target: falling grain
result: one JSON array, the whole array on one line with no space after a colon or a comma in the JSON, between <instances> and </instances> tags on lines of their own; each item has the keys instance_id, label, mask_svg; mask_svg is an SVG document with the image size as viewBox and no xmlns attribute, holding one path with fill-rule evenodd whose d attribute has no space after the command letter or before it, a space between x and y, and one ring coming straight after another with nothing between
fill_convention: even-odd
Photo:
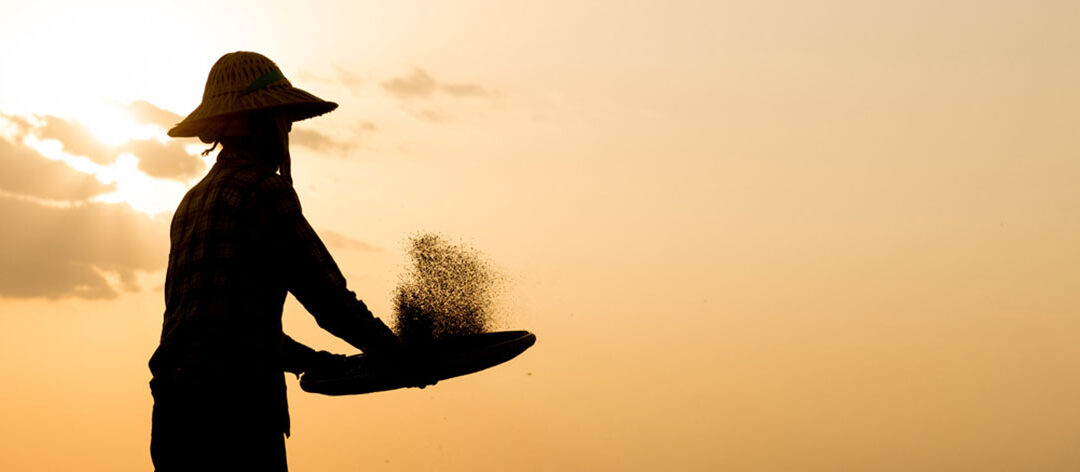
<instances>
[{"instance_id":1,"label":"falling grain","mask_svg":"<svg viewBox=\"0 0 1080 472\"><path fill-rule=\"evenodd\" d=\"M451 244L439 236L428 233L410 238L408 254L411 264L396 290L394 301L396 330L406 343L417 344L449 336L476 334L488 331L491 324L496 288L500 278L476 250L462 245Z\"/></svg>"}]
</instances>

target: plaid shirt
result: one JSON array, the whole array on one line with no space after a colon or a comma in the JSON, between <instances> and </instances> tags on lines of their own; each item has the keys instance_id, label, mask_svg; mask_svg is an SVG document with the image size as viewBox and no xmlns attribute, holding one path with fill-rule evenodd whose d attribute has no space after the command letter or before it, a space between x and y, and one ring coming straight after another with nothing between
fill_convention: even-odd
<instances>
[{"instance_id":1,"label":"plaid shirt","mask_svg":"<svg viewBox=\"0 0 1080 472\"><path fill-rule=\"evenodd\" d=\"M281 318L286 292L292 292L324 329L363 349L377 322L362 302L346 288L346 282L326 248L303 216L293 186L266 166L223 152L207 176L187 193L174 214L171 227L171 247L165 286L166 307L160 344L149 363L158 389L183 390L212 398L235 398L250 407L275 410L281 415L283 432L289 432L283 370L299 373L316 352L283 335Z\"/></svg>"}]
</instances>

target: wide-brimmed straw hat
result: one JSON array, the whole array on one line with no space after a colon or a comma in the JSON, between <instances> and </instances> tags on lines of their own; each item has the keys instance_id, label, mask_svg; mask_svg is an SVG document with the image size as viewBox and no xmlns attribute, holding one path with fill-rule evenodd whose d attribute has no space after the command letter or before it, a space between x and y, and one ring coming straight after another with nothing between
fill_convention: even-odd
<instances>
[{"instance_id":1,"label":"wide-brimmed straw hat","mask_svg":"<svg viewBox=\"0 0 1080 472\"><path fill-rule=\"evenodd\" d=\"M268 111L282 112L293 122L321 115L335 109L338 104L323 100L303 90L293 87L273 61L258 53L242 51L225 54L211 68L205 87L202 103L183 120L167 132L172 137L198 137L205 142L212 142L229 134L239 117L246 113Z\"/></svg>"}]
</instances>

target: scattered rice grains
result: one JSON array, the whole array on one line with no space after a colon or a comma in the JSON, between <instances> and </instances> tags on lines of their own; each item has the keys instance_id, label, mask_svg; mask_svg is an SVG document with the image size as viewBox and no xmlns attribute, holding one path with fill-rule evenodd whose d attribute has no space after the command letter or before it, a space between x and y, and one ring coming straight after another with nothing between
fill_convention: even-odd
<instances>
[{"instance_id":1,"label":"scattered rice grains","mask_svg":"<svg viewBox=\"0 0 1080 472\"><path fill-rule=\"evenodd\" d=\"M396 331L406 344L419 344L444 337L482 333L491 329L494 301L498 284L501 279L475 249L450 243L437 235L428 233L410 237L408 249L411 265L402 276L393 300Z\"/></svg>"}]
</instances>

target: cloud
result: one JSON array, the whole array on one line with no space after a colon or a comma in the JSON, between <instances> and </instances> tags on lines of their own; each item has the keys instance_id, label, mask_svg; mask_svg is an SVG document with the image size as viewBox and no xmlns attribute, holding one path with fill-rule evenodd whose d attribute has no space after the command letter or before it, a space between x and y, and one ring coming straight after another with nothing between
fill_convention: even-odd
<instances>
[{"instance_id":1,"label":"cloud","mask_svg":"<svg viewBox=\"0 0 1080 472\"><path fill-rule=\"evenodd\" d=\"M465 82L444 82L435 78L424 69L414 67L408 73L379 82L382 89L399 99L404 100L430 99L441 95L457 98L488 98L494 95L492 91L480 84ZM299 75L300 80L328 83L336 83L354 91L367 85L368 81L357 74L340 66L335 65L336 77L331 77L314 74L302 71Z\"/></svg>"},{"instance_id":2,"label":"cloud","mask_svg":"<svg viewBox=\"0 0 1080 472\"><path fill-rule=\"evenodd\" d=\"M447 83L438 81L421 68L413 68L411 73L390 79L380 84L386 91L400 99L421 99L431 97L441 92L456 97L486 97L491 94L487 89L477 84L469 83Z\"/></svg>"},{"instance_id":3,"label":"cloud","mask_svg":"<svg viewBox=\"0 0 1080 472\"><path fill-rule=\"evenodd\" d=\"M68 153L84 156L99 164L111 163L124 151L139 156L139 168L149 175L160 178L183 179L202 171L202 161L187 154L180 142L161 143L153 139L133 141L121 146L110 147L98 142L88 129L76 121L50 116L27 118L2 114L0 132L0 218L4 229L0 231L0 297L53 299L70 297L96 299L117 297L120 292L138 290L137 274L162 270L168 261L168 221L141 213L126 204L89 201L94 197L115 190L117 184L103 184L91 175L74 169L64 162L49 159L21 140L32 134L44 139L57 139ZM133 106L138 120L160 124L175 117L147 103Z\"/></svg>"},{"instance_id":4,"label":"cloud","mask_svg":"<svg viewBox=\"0 0 1080 472\"><path fill-rule=\"evenodd\" d=\"M308 148L312 150L318 151L346 149L351 146L347 143L337 141L319 132L307 129L293 129L289 134L289 141L290 145L296 145Z\"/></svg>"},{"instance_id":5,"label":"cloud","mask_svg":"<svg viewBox=\"0 0 1080 472\"><path fill-rule=\"evenodd\" d=\"M117 296L119 290L134 290L136 272L156 271L165 267L168 251L168 223L148 216L122 204L89 203L66 207L49 206L30 200L0 195L0 221L17 223L0 233L0 297L35 298L111 298ZM119 279L118 288L109 279Z\"/></svg>"},{"instance_id":6,"label":"cloud","mask_svg":"<svg viewBox=\"0 0 1080 472\"><path fill-rule=\"evenodd\" d=\"M411 74L390 79L382 83L383 88L399 98L404 98L427 97L431 95L439 89L439 85L437 81L427 73L420 69L413 69Z\"/></svg>"},{"instance_id":7,"label":"cloud","mask_svg":"<svg viewBox=\"0 0 1080 472\"><path fill-rule=\"evenodd\" d=\"M115 184L103 184L91 175L77 171L61 162L46 159L35 150L25 145L13 143L0 139L0 191L50 200L73 201L85 200L97 195L109 192L115 189Z\"/></svg>"},{"instance_id":8,"label":"cloud","mask_svg":"<svg viewBox=\"0 0 1080 472\"><path fill-rule=\"evenodd\" d=\"M48 159L35 149L23 143L22 138L32 133L43 139L57 139L68 153L84 156L100 164L112 162L125 149L140 154L140 158L165 170L147 172L174 176L182 172L174 167L184 150L150 141L111 148L101 143L80 123L53 116L26 118L4 115L5 120L16 132L0 139L0 216L4 229L0 231L0 297L31 298L57 298L72 297L92 299L116 297L120 291L137 290L137 273L160 270L166 265L168 250L168 222L138 212L126 204L91 202L92 198L114 190L117 184L103 184L91 175L74 169L64 162ZM197 159L185 155L186 159L201 164Z\"/></svg>"},{"instance_id":9,"label":"cloud","mask_svg":"<svg viewBox=\"0 0 1080 472\"><path fill-rule=\"evenodd\" d=\"M142 123L155 124L161 126L167 130L183 119L182 116L154 105L144 100L138 100L126 106L136 121Z\"/></svg>"},{"instance_id":10,"label":"cloud","mask_svg":"<svg viewBox=\"0 0 1080 472\"><path fill-rule=\"evenodd\" d=\"M155 178L184 181L201 173L205 167L201 160L187 153L183 140L170 139L165 144L153 139L133 140L119 146L109 146L102 143L83 125L76 121L48 115L41 118L41 125L35 127L26 119L10 115L0 115L12 124L18 135L32 132L43 139L57 139L67 153L86 157L97 164L108 165L124 152L131 152L139 158L138 169ZM180 116L144 101L136 101L127 106L136 122L155 124L168 127L180 120ZM46 198L55 198L55 196L37 195Z\"/></svg>"},{"instance_id":11,"label":"cloud","mask_svg":"<svg viewBox=\"0 0 1080 472\"><path fill-rule=\"evenodd\" d=\"M357 143L338 140L316 131L310 129L294 127L289 136L290 145L304 147L314 151L345 151L355 147ZM378 129L375 124L369 121L359 121L351 130L357 135L365 135L376 132Z\"/></svg>"},{"instance_id":12,"label":"cloud","mask_svg":"<svg viewBox=\"0 0 1080 472\"><path fill-rule=\"evenodd\" d=\"M34 260L0 252L0 263L4 267L0 272L0 297L17 298L61 298L67 296L90 299L115 298L118 294L102 274L89 265L48 260Z\"/></svg>"},{"instance_id":13,"label":"cloud","mask_svg":"<svg viewBox=\"0 0 1080 472\"><path fill-rule=\"evenodd\" d=\"M316 73L310 72L306 70L301 70L297 72L296 79L300 80L300 82L332 82L335 80L321 76ZM292 79L288 79L294 86L299 86ZM300 89L304 89L302 85L300 85Z\"/></svg>"},{"instance_id":14,"label":"cloud","mask_svg":"<svg viewBox=\"0 0 1080 472\"><path fill-rule=\"evenodd\" d=\"M380 83L384 90L399 100L401 108L419 119L434 122L442 122L449 121L453 114L446 111L463 105L459 99L475 98L488 99L495 96L490 90L478 84L472 83L449 83L438 80L421 68L413 68L410 73L389 79Z\"/></svg>"},{"instance_id":15,"label":"cloud","mask_svg":"<svg viewBox=\"0 0 1080 472\"><path fill-rule=\"evenodd\" d=\"M131 141L122 148L131 152L139 158L138 168L151 177L184 181L191 177L199 175L204 169L204 162L187 153L182 143L177 140L171 140L164 144L152 139Z\"/></svg>"},{"instance_id":16,"label":"cloud","mask_svg":"<svg viewBox=\"0 0 1080 472\"><path fill-rule=\"evenodd\" d=\"M491 94L486 89L476 84L463 83L459 84L446 84L442 85L442 91L451 95L462 97L485 97Z\"/></svg>"},{"instance_id":17,"label":"cloud","mask_svg":"<svg viewBox=\"0 0 1080 472\"><path fill-rule=\"evenodd\" d=\"M337 249L346 250L375 251L380 251L380 249L370 244L344 235L328 229L322 229L318 231L320 238L328 247Z\"/></svg>"},{"instance_id":18,"label":"cloud","mask_svg":"<svg viewBox=\"0 0 1080 472\"><path fill-rule=\"evenodd\" d=\"M337 73L338 81L350 89L355 89L364 85L366 81L358 75L346 69L339 66L334 66Z\"/></svg>"},{"instance_id":19,"label":"cloud","mask_svg":"<svg viewBox=\"0 0 1080 472\"><path fill-rule=\"evenodd\" d=\"M437 122L449 121L449 117L443 112L429 108L412 108L408 110L415 116L428 121Z\"/></svg>"},{"instance_id":20,"label":"cloud","mask_svg":"<svg viewBox=\"0 0 1080 472\"><path fill-rule=\"evenodd\" d=\"M3 118L8 124L13 132L13 137L20 138L28 133L32 127L29 121L19 116L0 113L0 118Z\"/></svg>"},{"instance_id":21,"label":"cloud","mask_svg":"<svg viewBox=\"0 0 1080 472\"><path fill-rule=\"evenodd\" d=\"M48 115L44 117L44 125L38 130L42 139L57 139L68 153L87 157L95 163L106 165L114 162L117 156L115 150L97 140L91 131L80 123L53 116Z\"/></svg>"},{"instance_id":22,"label":"cloud","mask_svg":"<svg viewBox=\"0 0 1080 472\"><path fill-rule=\"evenodd\" d=\"M305 88L301 83L319 82L324 83L339 84L353 91L355 91L365 86L367 82L363 77L341 66L334 65L335 73L334 77L316 74L301 70L296 77L300 83L296 82L292 82L294 86Z\"/></svg>"},{"instance_id":23,"label":"cloud","mask_svg":"<svg viewBox=\"0 0 1080 472\"><path fill-rule=\"evenodd\" d=\"M184 147L184 140L171 138L164 144L153 139L133 140L122 148L136 155L139 159L138 168L151 177L184 181L202 173L205 168L203 161L187 153ZM182 116L154 105L144 100L138 100L126 105L134 120L138 122L158 125L167 130L183 120Z\"/></svg>"},{"instance_id":24,"label":"cloud","mask_svg":"<svg viewBox=\"0 0 1080 472\"><path fill-rule=\"evenodd\" d=\"M496 98L497 94L492 90L477 83L465 82L448 82L437 79L423 69L414 67L404 74L378 82L379 87L384 91L401 102L400 107L410 114L425 121L438 122L449 121L456 113L446 111L461 106L461 101L468 99L489 99ZM370 81L349 70L335 65L336 76L332 77L302 72L298 76L304 80L339 84L355 92L366 85ZM331 141L324 136L308 133L307 135L294 137L294 143L317 150L323 150L335 147Z\"/></svg>"}]
</instances>

